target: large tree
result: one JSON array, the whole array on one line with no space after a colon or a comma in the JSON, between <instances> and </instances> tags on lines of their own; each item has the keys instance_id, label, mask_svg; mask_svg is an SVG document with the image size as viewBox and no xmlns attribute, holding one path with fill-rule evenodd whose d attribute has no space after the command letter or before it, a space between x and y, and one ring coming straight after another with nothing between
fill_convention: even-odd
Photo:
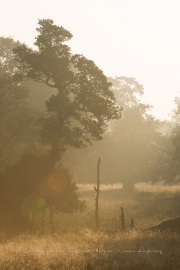
<instances>
[{"instance_id":1,"label":"large tree","mask_svg":"<svg viewBox=\"0 0 180 270\"><path fill-rule=\"evenodd\" d=\"M101 140L103 134L106 129L108 121L112 119L119 119L121 115L121 111L120 107L115 105L115 98L113 93L110 88L111 85L101 70L91 61L80 55L71 55L67 42L72 36L70 32L61 27L55 25L52 20L39 20L38 37L37 35L35 44L38 50L31 49L24 45L15 48L14 52L18 61L18 68L15 75L12 72L13 78L20 81L23 79L37 82L44 86L45 91L49 88L54 90L52 96L46 101L46 111L40 118L38 122L40 129L40 135L39 140L44 143L43 151L38 152L36 143L31 151L24 151L19 161L8 171L3 175L2 188L7 192L9 186L15 191L12 195L14 202L16 216L23 217L20 211L23 201L27 205L26 200L31 201L31 196L38 195L38 206L40 200L44 199L49 207L51 224L51 230L54 231L53 216L53 210L55 206L58 211L71 211L82 206L75 194L75 188L71 182L63 173L59 175L57 161L60 161L63 154L69 145L78 149L83 147L95 140ZM12 209L12 199L7 201L5 195L4 200L4 205L9 205L9 209Z\"/></svg>"},{"instance_id":2,"label":"large tree","mask_svg":"<svg viewBox=\"0 0 180 270\"><path fill-rule=\"evenodd\" d=\"M47 102L47 113L42 120L43 130L42 135L45 142L51 144L54 161L57 161L61 154L66 150L67 146L71 146L76 148L80 148L85 146L93 140L101 140L103 134L106 129L108 120L117 119L121 116L121 109L115 105L115 98L113 93L110 88L111 84L108 82L106 77L100 69L95 65L93 61L87 59L81 55L72 55L66 41L72 38L72 34L62 27L55 25L53 21L49 20L39 20L39 28L37 28L38 33L35 44L38 50L33 50L24 45L19 47L14 50L21 65L23 72L26 72L26 78L30 78L36 81L41 82L48 86L56 89L57 93L51 96Z\"/></svg>"},{"instance_id":3,"label":"large tree","mask_svg":"<svg viewBox=\"0 0 180 270\"><path fill-rule=\"evenodd\" d=\"M59 172L52 172L52 168L54 164L50 149L47 144L42 144L40 133L40 113L30 105L28 91L24 86L30 86L30 92L34 85L37 91L39 87L39 83L32 84L32 80L23 82L19 81L23 74L16 75L18 70L18 65L15 60L13 50L20 43L16 42L11 38L0 37L0 42L0 155L0 213L1 217L0 224L0 229L12 230L19 230L29 227L31 221L31 212L35 210L38 213L48 207L53 211L52 205L60 211L72 211L77 210L80 206L82 209L82 202L79 201L76 192L76 187L67 173ZM62 189L64 180L66 183L66 190ZM34 227L37 220L32 224L31 229L39 229ZM47 95L47 86L45 90Z\"/></svg>"}]
</instances>

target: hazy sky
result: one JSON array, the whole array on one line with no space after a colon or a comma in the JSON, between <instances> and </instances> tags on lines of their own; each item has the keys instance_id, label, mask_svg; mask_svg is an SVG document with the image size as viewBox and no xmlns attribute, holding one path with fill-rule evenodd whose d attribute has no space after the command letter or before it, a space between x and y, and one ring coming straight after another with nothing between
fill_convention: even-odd
<instances>
[{"instance_id":1,"label":"hazy sky","mask_svg":"<svg viewBox=\"0 0 180 270\"><path fill-rule=\"evenodd\" d=\"M53 19L56 24L62 26L67 29L73 34L73 38L70 44L73 52L83 54L88 58L92 59L104 72L108 76L123 76L134 77L138 82L144 86L144 101L155 106L153 112L159 118L166 119L174 106L173 101L176 96L180 95L180 0L29 0L0 0L1 13L0 20L0 36L10 36L32 46L36 34L36 30L38 19L48 18Z\"/></svg>"}]
</instances>

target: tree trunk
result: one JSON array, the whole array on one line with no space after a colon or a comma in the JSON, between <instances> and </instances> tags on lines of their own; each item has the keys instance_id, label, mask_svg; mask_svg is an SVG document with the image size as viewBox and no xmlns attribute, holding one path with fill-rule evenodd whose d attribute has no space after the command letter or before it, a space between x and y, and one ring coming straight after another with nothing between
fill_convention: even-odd
<instances>
[{"instance_id":1,"label":"tree trunk","mask_svg":"<svg viewBox=\"0 0 180 270\"><path fill-rule=\"evenodd\" d=\"M124 211L123 207L121 207L121 213L120 218L121 220L122 230L125 230L125 224Z\"/></svg>"},{"instance_id":2,"label":"tree trunk","mask_svg":"<svg viewBox=\"0 0 180 270\"><path fill-rule=\"evenodd\" d=\"M100 156L97 164L97 187L94 186L94 188L96 192L95 204L96 208L95 210L95 214L96 226L98 230L100 226L99 221L99 196L100 180Z\"/></svg>"}]
</instances>

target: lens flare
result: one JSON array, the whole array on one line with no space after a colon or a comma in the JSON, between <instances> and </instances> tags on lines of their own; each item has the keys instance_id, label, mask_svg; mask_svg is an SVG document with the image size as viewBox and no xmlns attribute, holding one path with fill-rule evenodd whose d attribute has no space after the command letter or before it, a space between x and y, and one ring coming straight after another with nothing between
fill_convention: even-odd
<instances>
[{"instance_id":1,"label":"lens flare","mask_svg":"<svg viewBox=\"0 0 180 270\"><path fill-rule=\"evenodd\" d=\"M67 177L61 172L55 172L49 176L47 180L48 187L53 191L56 192L60 192L64 191L67 187L68 183Z\"/></svg>"},{"instance_id":2,"label":"lens flare","mask_svg":"<svg viewBox=\"0 0 180 270\"><path fill-rule=\"evenodd\" d=\"M21 211L23 215L27 218L29 218L29 212L33 210L38 211L36 212L40 212L44 210L46 206L46 202L42 197L35 195L30 195L24 199L21 206Z\"/></svg>"}]
</instances>

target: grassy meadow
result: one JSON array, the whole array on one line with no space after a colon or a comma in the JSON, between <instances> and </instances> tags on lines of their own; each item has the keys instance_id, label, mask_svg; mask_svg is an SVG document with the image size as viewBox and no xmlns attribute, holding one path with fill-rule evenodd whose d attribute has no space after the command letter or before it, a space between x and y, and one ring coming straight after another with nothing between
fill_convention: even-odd
<instances>
[{"instance_id":1,"label":"grassy meadow","mask_svg":"<svg viewBox=\"0 0 180 270\"><path fill-rule=\"evenodd\" d=\"M55 213L55 218L56 232L53 236L48 233L34 234L30 234L26 233L21 235L9 236L1 234L0 253L0 269L5 270L61 270L94 270L98 269L107 270L152 270L156 269L169 270L180 270L180 234L169 232L164 233L156 232L152 232L146 229L159 223L165 220L179 216L179 191L173 193L170 189L163 192L136 192L132 198L123 199L121 185L116 189L110 186L103 186L100 195L99 209L100 217L100 230L96 230L94 214L95 204L95 192L91 189L89 185L84 186L79 186L79 190L81 199L86 200L86 211L70 214ZM126 230L122 231L121 227L120 210L121 205L124 209ZM129 226L131 217L135 222L135 228L130 230Z\"/></svg>"}]
</instances>

